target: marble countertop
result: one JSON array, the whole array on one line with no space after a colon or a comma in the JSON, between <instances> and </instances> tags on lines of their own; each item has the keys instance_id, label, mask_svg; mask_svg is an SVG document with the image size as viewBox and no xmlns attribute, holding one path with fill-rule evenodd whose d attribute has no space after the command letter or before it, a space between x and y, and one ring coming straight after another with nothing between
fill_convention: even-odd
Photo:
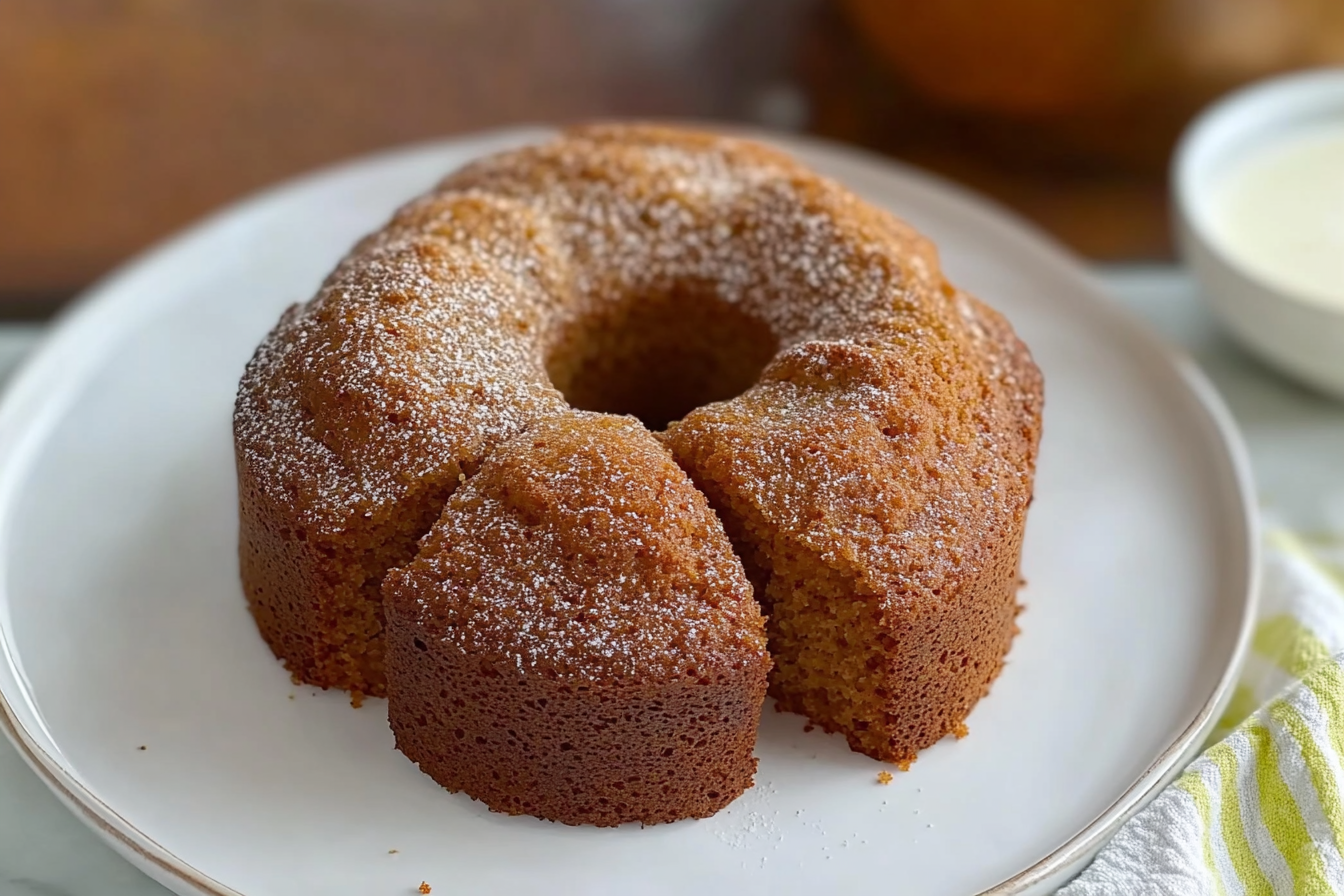
<instances>
[{"instance_id":1,"label":"marble countertop","mask_svg":"<svg viewBox=\"0 0 1344 896\"><path fill-rule=\"evenodd\" d=\"M1178 270L1164 267L1106 269L1101 274L1115 297L1196 359L1222 392L1245 435L1252 455L1262 504L1285 523L1304 530L1344 532L1344 405L1316 396L1276 376L1230 343L1210 318L1188 278ZM57 802L8 744L0 738L0 896L161 896L166 892L112 852ZM41 338L43 328L33 325L0 325L0 380L4 379Z\"/></svg>"}]
</instances>

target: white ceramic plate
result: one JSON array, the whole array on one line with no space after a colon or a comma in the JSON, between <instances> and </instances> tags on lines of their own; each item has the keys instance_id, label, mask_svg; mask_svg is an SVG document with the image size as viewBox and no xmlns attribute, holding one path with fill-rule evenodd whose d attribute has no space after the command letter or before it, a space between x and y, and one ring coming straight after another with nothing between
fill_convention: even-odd
<instances>
[{"instance_id":1,"label":"white ceramic plate","mask_svg":"<svg viewBox=\"0 0 1344 896\"><path fill-rule=\"evenodd\" d=\"M394 750L380 700L354 711L342 695L294 687L256 634L238 587L230 411L240 369L285 306L305 298L357 237L381 224L392 209L468 158L540 135L534 130L411 148L320 173L231 208L133 264L94 291L19 375L0 409L0 705L9 736L52 789L130 860L179 894L411 894L423 879L439 893L821 893L866 890L937 895L1044 892L1067 877L1195 751L1228 693L1251 619L1256 562L1247 464L1227 414L1199 374L1108 303L1077 262L1001 212L929 177L836 147L785 140L804 159L914 222L938 241L952 278L1006 312L1034 351L1048 381L1045 436L1025 555L1027 613L1003 675L969 719L970 738L938 744L886 787L875 782L881 766L791 715L765 713L756 787L713 819L645 828L575 828L494 814L464 796L445 793Z\"/></svg>"}]
</instances>

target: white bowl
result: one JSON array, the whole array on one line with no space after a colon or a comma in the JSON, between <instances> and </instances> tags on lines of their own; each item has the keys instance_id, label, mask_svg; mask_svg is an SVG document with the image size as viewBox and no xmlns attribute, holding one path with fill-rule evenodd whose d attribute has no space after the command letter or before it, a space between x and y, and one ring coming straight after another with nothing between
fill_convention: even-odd
<instances>
[{"instance_id":1,"label":"white bowl","mask_svg":"<svg viewBox=\"0 0 1344 896\"><path fill-rule=\"evenodd\" d=\"M1344 69L1325 69L1271 79L1233 93L1204 112L1186 131L1175 154L1173 181L1177 239L1183 259L1196 276L1207 299L1239 341L1260 358L1299 381L1344 399L1344 310L1297 293L1257 275L1221 246L1211 222L1211 195L1226 167L1254 150L1281 137L1285 132L1331 121L1344 121Z\"/></svg>"}]
</instances>

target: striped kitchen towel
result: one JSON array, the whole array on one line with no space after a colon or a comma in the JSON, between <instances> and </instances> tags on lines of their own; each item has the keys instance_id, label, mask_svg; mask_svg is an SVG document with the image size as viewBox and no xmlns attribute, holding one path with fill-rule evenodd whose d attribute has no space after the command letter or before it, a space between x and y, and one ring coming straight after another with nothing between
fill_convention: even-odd
<instances>
[{"instance_id":1,"label":"striped kitchen towel","mask_svg":"<svg viewBox=\"0 0 1344 896\"><path fill-rule=\"evenodd\" d=\"M1124 825L1088 868L1056 896L1204 896L1237 896L1249 894L1344 894L1344 538L1307 538L1276 528L1267 535L1262 601L1251 652L1234 695L1205 752L1151 804Z\"/></svg>"}]
</instances>

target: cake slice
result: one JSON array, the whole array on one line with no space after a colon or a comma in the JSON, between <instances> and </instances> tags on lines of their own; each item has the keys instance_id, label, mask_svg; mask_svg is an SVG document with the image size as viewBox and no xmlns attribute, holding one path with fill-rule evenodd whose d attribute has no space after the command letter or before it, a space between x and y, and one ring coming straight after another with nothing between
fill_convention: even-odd
<instances>
[{"instance_id":1,"label":"cake slice","mask_svg":"<svg viewBox=\"0 0 1344 896\"><path fill-rule=\"evenodd\" d=\"M654 823L713 814L750 787L756 767L753 749L770 663L762 617L745 574L715 514L659 441L632 418L574 412L553 418L503 445L457 490L412 564L389 573L382 587L387 611L388 715L399 748L439 784L483 801L494 810L576 824Z\"/></svg>"}]
</instances>

